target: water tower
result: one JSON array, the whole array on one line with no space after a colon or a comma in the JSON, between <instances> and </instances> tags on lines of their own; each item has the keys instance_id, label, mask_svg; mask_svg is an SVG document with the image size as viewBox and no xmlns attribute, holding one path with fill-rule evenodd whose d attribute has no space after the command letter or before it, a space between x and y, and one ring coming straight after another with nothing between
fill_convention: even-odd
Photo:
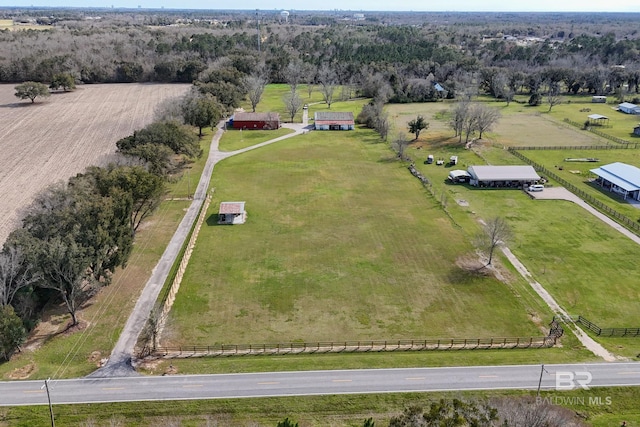
<instances>
[{"instance_id":1,"label":"water tower","mask_svg":"<svg viewBox=\"0 0 640 427\"><path fill-rule=\"evenodd\" d=\"M281 21L284 20L284 22L288 22L288 18L290 14L288 11L281 11L280 16Z\"/></svg>"}]
</instances>

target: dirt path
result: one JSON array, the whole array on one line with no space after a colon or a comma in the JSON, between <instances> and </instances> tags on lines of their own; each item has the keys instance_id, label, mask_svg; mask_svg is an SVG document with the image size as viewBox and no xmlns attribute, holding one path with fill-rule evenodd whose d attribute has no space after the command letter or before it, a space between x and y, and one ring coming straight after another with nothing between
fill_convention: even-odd
<instances>
[{"instance_id":1,"label":"dirt path","mask_svg":"<svg viewBox=\"0 0 640 427\"><path fill-rule=\"evenodd\" d=\"M544 288L541 284L537 282L526 268L508 248L503 246L502 251L522 276L551 309L554 313L564 319L567 325L569 325L572 331L585 347L597 356L602 358L606 361L614 361L619 359L594 340L572 321L569 315ZM640 237L625 228L610 218L603 214L563 187L548 187L541 192L529 193L535 200L566 200L577 204L613 228L640 245Z\"/></svg>"},{"instance_id":2,"label":"dirt path","mask_svg":"<svg viewBox=\"0 0 640 427\"><path fill-rule=\"evenodd\" d=\"M218 162L226 158L252 150L304 133L308 131L303 125L299 124L284 125L295 130L295 132L261 143L242 149L230 152L219 152L219 141L223 134L224 122L220 122L212 139L209 155L191 204L164 252L153 271L124 327L122 332L106 364L88 377L117 377L138 375L132 365L135 345L157 300L161 290L195 221L205 200L214 167Z\"/></svg>"},{"instance_id":3,"label":"dirt path","mask_svg":"<svg viewBox=\"0 0 640 427\"><path fill-rule=\"evenodd\" d=\"M617 358L589 336L579 327L572 321L569 315L544 288L540 283L535 280L527 269L511 251L507 246L501 246L501 250L520 274L530 285L534 290L545 302L558 317L564 319L565 324L569 325L574 334L586 348L597 356L607 361L616 361Z\"/></svg>"}]
</instances>

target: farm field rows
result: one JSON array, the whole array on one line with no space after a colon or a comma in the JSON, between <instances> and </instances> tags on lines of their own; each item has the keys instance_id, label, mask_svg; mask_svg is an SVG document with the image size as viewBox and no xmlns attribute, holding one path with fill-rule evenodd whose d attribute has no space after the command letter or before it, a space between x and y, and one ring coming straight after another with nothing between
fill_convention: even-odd
<instances>
[{"instance_id":1,"label":"farm field rows","mask_svg":"<svg viewBox=\"0 0 640 427\"><path fill-rule=\"evenodd\" d=\"M81 86L73 92L55 94L44 100L37 99L35 104L17 99L14 95L14 85L0 85L0 148L3 154L0 158L0 192L2 199L0 206L0 244L8 235L19 223L20 211L26 207L40 190L53 183L63 181L92 165L102 165L114 159L116 141L151 122L155 106L164 99L181 95L188 89L189 85L149 84L122 84L118 85L91 85Z\"/></svg>"}]
</instances>

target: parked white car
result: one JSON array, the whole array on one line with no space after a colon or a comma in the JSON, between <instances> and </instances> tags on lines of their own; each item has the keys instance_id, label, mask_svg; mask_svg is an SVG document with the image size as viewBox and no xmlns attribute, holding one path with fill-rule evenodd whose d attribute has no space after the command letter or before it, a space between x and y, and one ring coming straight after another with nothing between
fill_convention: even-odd
<instances>
[{"instance_id":1,"label":"parked white car","mask_svg":"<svg viewBox=\"0 0 640 427\"><path fill-rule=\"evenodd\" d=\"M534 192L543 191L544 189L544 185L540 184L529 185L528 190L530 192Z\"/></svg>"}]
</instances>

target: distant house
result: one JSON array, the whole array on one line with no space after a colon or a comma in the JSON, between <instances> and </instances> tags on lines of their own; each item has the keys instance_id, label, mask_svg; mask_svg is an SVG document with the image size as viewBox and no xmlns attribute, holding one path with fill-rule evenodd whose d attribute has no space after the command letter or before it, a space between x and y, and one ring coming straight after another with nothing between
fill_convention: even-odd
<instances>
[{"instance_id":1,"label":"distant house","mask_svg":"<svg viewBox=\"0 0 640 427\"><path fill-rule=\"evenodd\" d=\"M220 204L218 218L218 224L243 224L246 220L247 215L245 209L245 202L244 201L240 202L221 202Z\"/></svg>"},{"instance_id":2,"label":"distant house","mask_svg":"<svg viewBox=\"0 0 640 427\"><path fill-rule=\"evenodd\" d=\"M593 96L591 102L594 103L606 103L607 99L607 97L605 96Z\"/></svg>"},{"instance_id":3,"label":"distant house","mask_svg":"<svg viewBox=\"0 0 640 427\"><path fill-rule=\"evenodd\" d=\"M496 187L519 188L538 182L541 178L532 166L486 166L470 166L467 171L470 177L469 181L471 185L482 187Z\"/></svg>"},{"instance_id":4,"label":"distant house","mask_svg":"<svg viewBox=\"0 0 640 427\"><path fill-rule=\"evenodd\" d=\"M626 199L631 198L636 200L640 200L640 171L637 167L619 162L615 162L592 170L590 171L599 177L595 181L604 188L621 195Z\"/></svg>"},{"instance_id":5,"label":"distant house","mask_svg":"<svg viewBox=\"0 0 640 427\"><path fill-rule=\"evenodd\" d=\"M255 113L239 112L234 114L234 115L229 121L231 125L234 129L257 130L271 130L280 128L280 117L278 113L271 112L263 113Z\"/></svg>"},{"instance_id":6,"label":"distant house","mask_svg":"<svg viewBox=\"0 0 640 427\"><path fill-rule=\"evenodd\" d=\"M627 114L640 114L640 106L635 105L630 103L625 102L620 104L619 103L618 109L623 112Z\"/></svg>"},{"instance_id":7,"label":"distant house","mask_svg":"<svg viewBox=\"0 0 640 427\"><path fill-rule=\"evenodd\" d=\"M319 130L355 130L355 122L352 112L316 112L314 115L314 129Z\"/></svg>"}]
</instances>

